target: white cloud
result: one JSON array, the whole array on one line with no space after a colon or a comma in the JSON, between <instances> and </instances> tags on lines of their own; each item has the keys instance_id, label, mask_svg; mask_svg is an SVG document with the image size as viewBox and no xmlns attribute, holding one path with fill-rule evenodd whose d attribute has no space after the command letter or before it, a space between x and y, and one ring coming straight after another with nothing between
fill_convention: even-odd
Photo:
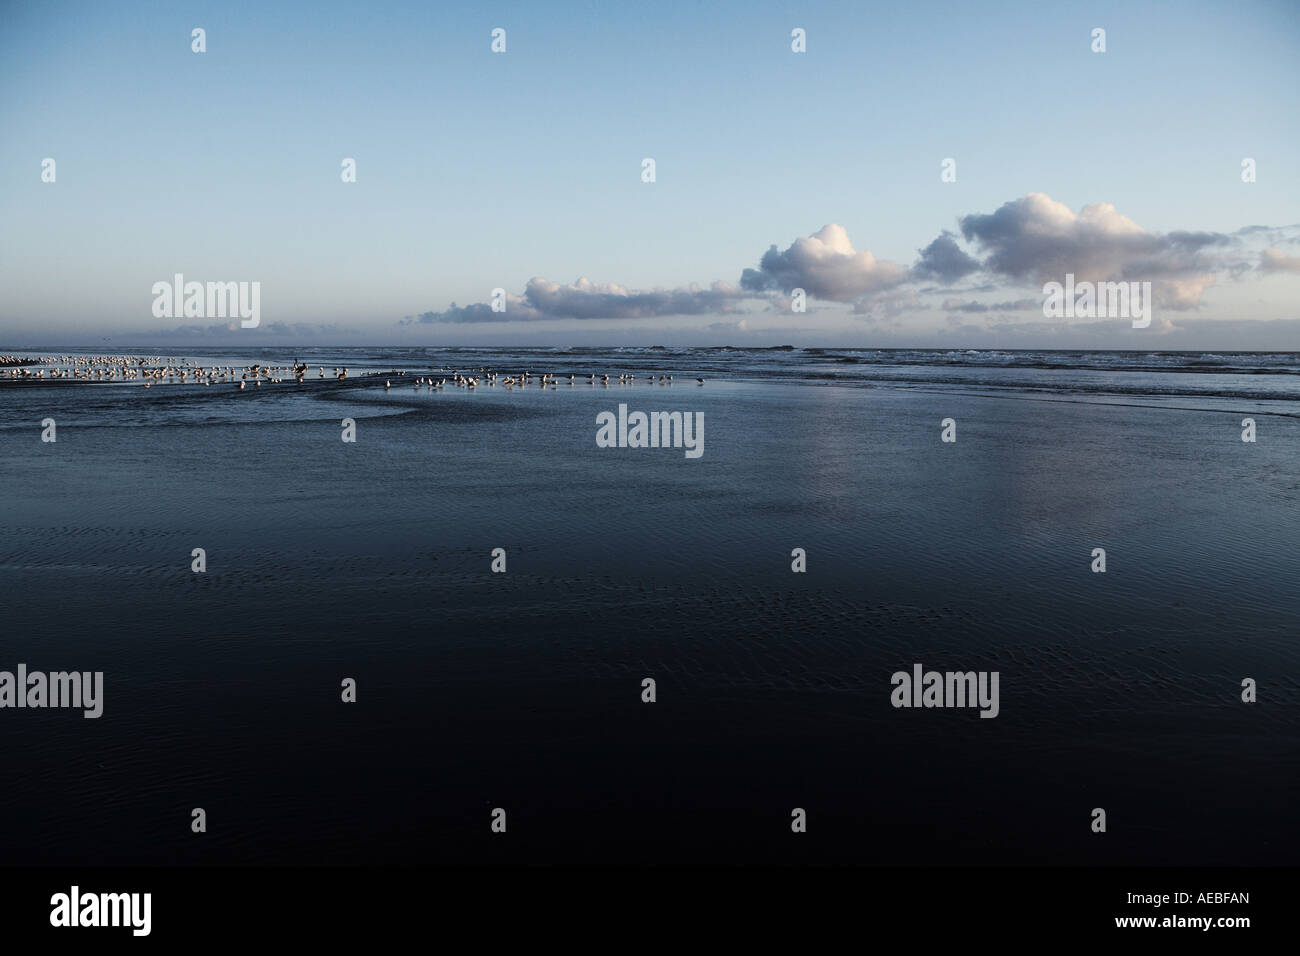
<instances>
[{"instance_id":1,"label":"white cloud","mask_svg":"<svg viewBox=\"0 0 1300 956\"><path fill-rule=\"evenodd\" d=\"M899 284L907 278L907 270L898 265L877 259L870 250L855 250L845 228L832 222L809 237L797 239L783 252L775 244L762 256L759 270L745 269L741 279L741 288L753 291L775 290L787 293L796 288L802 288L812 297L840 302L849 302L863 295Z\"/></svg>"}]
</instances>

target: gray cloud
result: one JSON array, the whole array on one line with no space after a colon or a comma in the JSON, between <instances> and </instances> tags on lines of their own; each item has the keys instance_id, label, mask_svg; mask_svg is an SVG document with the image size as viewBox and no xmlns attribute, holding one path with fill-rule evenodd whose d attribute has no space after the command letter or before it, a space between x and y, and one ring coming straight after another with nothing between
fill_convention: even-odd
<instances>
[{"instance_id":1,"label":"gray cloud","mask_svg":"<svg viewBox=\"0 0 1300 956\"><path fill-rule=\"evenodd\" d=\"M1069 207L1038 192L1004 204L992 214L964 216L960 221L963 237L976 242L989 254L984 265L992 272L1012 277L1044 281L1072 271L1080 281L1159 277L1184 274L1207 268L1212 264L1196 258L1198 252L1210 246L1227 244L1231 239L1223 234L1200 232L1149 233L1107 203L1088 204L1077 215Z\"/></svg>"},{"instance_id":2,"label":"gray cloud","mask_svg":"<svg viewBox=\"0 0 1300 956\"><path fill-rule=\"evenodd\" d=\"M866 319L891 318L908 311L930 309L969 314L1022 311L1039 304L1034 298L988 303L951 297L1060 280L1072 272L1077 281L1152 281L1156 304L1173 311L1199 308L1203 293L1223 274L1237 279L1249 272L1294 272L1297 260L1272 247L1255 260L1262 239L1274 246L1287 246L1296 227L1247 226L1230 235L1208 231L1149 232L1106 203L1087 204L1078 212L1040 192L1007 202L991 213L959 217L960 234L945 230L926 246L910 269L875 257L870 250L856 250L843 226L831 222L810 236L798 238L783 250L774 243L761 257L758 269L744 268L738 286L716 281L709 287L639 290L582 278L568 285L537 277L530 279L521 295L506 294L506 310L499 313L483 302L405 317L400 324L499 324L548 320L619 320L754 312L746 303L758 302L770 312L788 312L792 290L803 289L811 300L851 304L853 314ZM920 296L947 295L941 306ZM963 241L979 252L983 259L961 247Z\"/></svg>"},{"instance_id":3,"label":"gray cloud","mask_svg":"<svg viewBox=\"0 0 1300 956\"><path fill-rule=\"evenodd\" d=\"M755 297L724 282L714 282L708 290L695 285L682 289L633 290L611 283L597 284L583 277L570 284L563 284L534 276L529 280L522 296L506 294L504 312L495 312L487 302L460 307L454 303L444 312L427 312L404 319L402 324L515 322L554 319L632 319L663 316L711 314L735 311L740 301Z\"/></svg>"},{"instance_id":4,"label":"gray cloud","mask_svg":"<svg viewBox=\"0 0 1300 956\"><path fill-rule=\"evenodd\" d=\"M920 259L913 267L912 272L915 277L921 279L933 279L942 282L952 282L980 269L980 262L960 248L953 233L945 230L924 249L919 250Z\"/></svg>"},{"instance_id":5,"label":"gray cloud","mask_svg":"<svg viewBox=\"0 0 1300 956\"><path fill-rule=\"evenodd\" d=\"M1300 272L1300 257L1286 255L1278 249L1268 248L1261 252L1258 268L1264 272Z\"/></svg>"},{"instance_id":6,"label":"gray cloud","mask_svg":"<svg viewBox=\"0 0 1300 956\"><path fill-rule=\"evenodd\" d=\"M345 333L351 331L337 325L299 322L291 323L278 322L264 323L255 329L247 330L241 328L238 318L226 322L204 325L199 324L178 326L170 329L161 329L143 333L153 339L177 338L182 339L195 339L211 337L221 338L236 334L243 338L260 335L270 335L308 337Z\"/></svg>"},{"instance_id":7,"label":"gray cloud","mask_svg":"<svg viewBox=\"0 0 1300 956\"><path fill-rule=\"evenodd\" d=\"M918 310L922 305L915 290L906 286L894 287L859 297L853 304L853 312L856 317L872 322L882 319L891 320L906 313Z\"/></svg>"},{"instance_id":8,"label":"gray cloud","mask_svg":"<svg viewBox=\"0 0 1300 956\"><path fill-rule=\"evenodd\" d=\"M461 306L453 303L443 312L430 311L403 319L402 325L448 323L496 323L561 319L633 319L664 316L683 316L737 312L745 300L763 300L779 312L789 310L788 294L802 287L810 298L856 303L860 312L865 299L906 281L907 270L895 264L877 260L869 250L856 251L843 227L830 223L810 237L797 239L783 252L773 245L761 259L759 270L744 269L739 287L718 280L706 289L696 285L680 289L635 290L611 283L598 284L584 278L568 285L541 278L530 279L522 296L506 294L504 311L495 312L487 302Z\"/></svg>"},{"instance_id":9,"label":"gray cloud","mask_svg":"<svg viewBox=\"0 0 1300 956\"><path fill-rule=\"evenodd\" d=\"M966 301L950 298L944 300L941 307L945 311L950 312L973 313L982 313L1004 311L1019 311L1031 308L1041 308L1043 300L1030 298L992 303L983 303L973 300Z\"/></svg>"},{"instance_id":10,"label":"gray cloud","mask_svg":"<svg viewBox=\"0 0 1300 956\"><path fill-rule=\"evenodd\" d=\"M1236 237L1252 238L1259 238L1271 245L1284 244L1300 244L1300 223L1285 226L1250 225L1242 228L1231 234Z\"/></svg>"},{"instance_id":11,"label":"gray cloud","mask_svg":"<svg viewBox=\"0 0 1300 956\"><path fill-rule=\"evenodd\" d=\"M1078 281L1156 281L1156 296L1167 309L1196 308L1205 289L1214 283L1214 272L1225 265L1221 258L1208 254L1208 250L1229 245L1233 240L1227 235L1209 232L1173 232L1166 234L1150 233L1106 203L1088 204L1078 213L1043 193L1034 193L1003 204L995 213L967 215L958 220L964 239L977 243L987 256L983 264L988 271L1018 280L1052 281L1072 272Z\"/></svg>"}]
</instances>

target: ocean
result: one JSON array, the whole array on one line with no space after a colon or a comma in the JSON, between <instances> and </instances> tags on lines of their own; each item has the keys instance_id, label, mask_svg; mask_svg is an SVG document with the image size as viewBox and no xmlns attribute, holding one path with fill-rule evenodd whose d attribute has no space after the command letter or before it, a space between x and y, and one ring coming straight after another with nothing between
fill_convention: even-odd
<instances>
[{"instance_id":1,"label":"ocean","mask_svg":"<svg viewBox=\"0 0 1300 956\"><path fill-rule=\"evenodd\" d=\"M103 672L103 716L52 708L0 708L0 851L11 864L443 863L1288 864L1296 860L1300 767L1300 355L1228 353L766 349L113 349L209 367L308 363L306 379L257 386L15 380L0 368L0 670ZM703 454L691 459L678 447L599 447L597 417L623 410L703 415ZM999 675L996 718L972 706L896 706L894 674L933 671ZM476 369L556 374L556 387L488 385ZM413 383L479 374L478 388Z\"/></svg>"}]
</instances>

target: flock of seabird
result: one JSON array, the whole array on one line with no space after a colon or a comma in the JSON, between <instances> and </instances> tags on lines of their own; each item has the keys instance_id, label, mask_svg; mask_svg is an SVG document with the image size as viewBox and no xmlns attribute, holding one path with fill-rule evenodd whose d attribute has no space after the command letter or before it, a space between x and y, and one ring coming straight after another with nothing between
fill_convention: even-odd
<instances>
[{"instance_id":1,"label":"flock of seabird","mask_svg":"<svg viewBox=\"0 0 1300 956\"><path fill-rule=\"evenodd\" d=\"M500 372L482 367L469 374L453 369L450 379L427 376L417 377L413 383L414 388L442 389L449 385L472 390L482 385L493 387L499 384L508 390L532 386L555 389L566 379L569 386L582 384L576 374L562 375L524 371L503 376ZM608 386L612 383L611 375L591 373L584 384ZM616 384L630 386L636 383L638 377L630 372L618 375ZM658 379L658 385L673 385L673 375L661 374ZM655 375L646 373L643 377L648 385L656 384ZM385 389L392 389L392 382L389 378L385 383ZM403 377L407 372L401 371L392 374ZM704 379L697 378L697 384L704 385ZM445 374L446 368L439 370Z\"/></svg>"},{"instance_id":2,"label":"flock of seabird","mask_svg":"<svg viewBox=\"0 0 1300 956\"><path fill-rule=\"evenodd\" d=\"M295 361L289 366L255 364L245 367L196 365L184 359L130 356L44 356L35 359L0 355L0 367L8 367L8 379L23 381L143 382L145 389L157 384L191 384L207 386L233 384L240 388L287 382L303 383L307 378L346 381L350 371L345 367L333 367L328 376L324 366L317 366L314 376L310 364ZM584 376L524 371L504 374L484 367L467 371L439 369L440 377L421 375L412 382L414 388L443 389L449 386L472 390L481 386L494 387L499 384L508 390L528 387L557 388L565 377L569 386L580 384L634 386L639 380L648 385L672 386L674 379L671 374L649 374L621 373L614 380L609 373L594 373ZM383 387L392 389L392 377L405 376L407 371L388 372ZM362 377L374 377L386 374L371 370ZM704 385L704 378L696 378L697 384Z\"/></svg>"},{"instance_id":3,"label":"flock of seabird","mask_svg":"<svg viewBox=\"0 0 1300 956\"><path fill-rule=\"evenodd\" d=\"M236 384L242 389L250 382L256 385L289 381L303 382L310 373L310 367L305 363L288 366L267 366L256 364L243 368L215 365L210 367L194 364L186 360L130 356L47 356L36 360L19 359L24 365L9 369L9 378L21 380L108 382L125 382L142 381L146 388L156 384L192 384L208 386L224 384ZM347 368L334 367L331 377L339 381L347 380ZM317 378L326 378L325 368L319 365ZM0 359L0 364L11 365L17 364Z\"/></svg>"}]
</instances>

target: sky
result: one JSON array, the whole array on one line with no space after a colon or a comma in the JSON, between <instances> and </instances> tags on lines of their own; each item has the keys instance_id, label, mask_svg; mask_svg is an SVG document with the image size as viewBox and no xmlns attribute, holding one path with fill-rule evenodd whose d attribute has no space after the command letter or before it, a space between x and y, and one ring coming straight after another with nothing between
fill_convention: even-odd
<instances>
[{"instance_id":1,"label":"sky","mask_svg":"<svg viewBox=\"0 0 1300 956\"><path fill-rule=\"evenodd\" d=\"M0 0L0 347L95 343L539 345L653 344L1300 349L1300 3L1201 3L517 3L16 2ZM1140 330L1125 318L1046 317L1044 285L1069 273L1081 281L1151 281L1154 321ZM159 311L155 283L259 282L261 324ZM805 31L806 52L793 52L792 30ZM192 51L194 28L205 30L205 53ZM355 160L356 182L343 182L343 160ZM505 29L505 52L492 52L495 28ZM1094 29L1105 29L1105 52L1095 52ZM1254 182L1243 182L1243 160L1253 160Z\"/></svg>"}]
</instances>

